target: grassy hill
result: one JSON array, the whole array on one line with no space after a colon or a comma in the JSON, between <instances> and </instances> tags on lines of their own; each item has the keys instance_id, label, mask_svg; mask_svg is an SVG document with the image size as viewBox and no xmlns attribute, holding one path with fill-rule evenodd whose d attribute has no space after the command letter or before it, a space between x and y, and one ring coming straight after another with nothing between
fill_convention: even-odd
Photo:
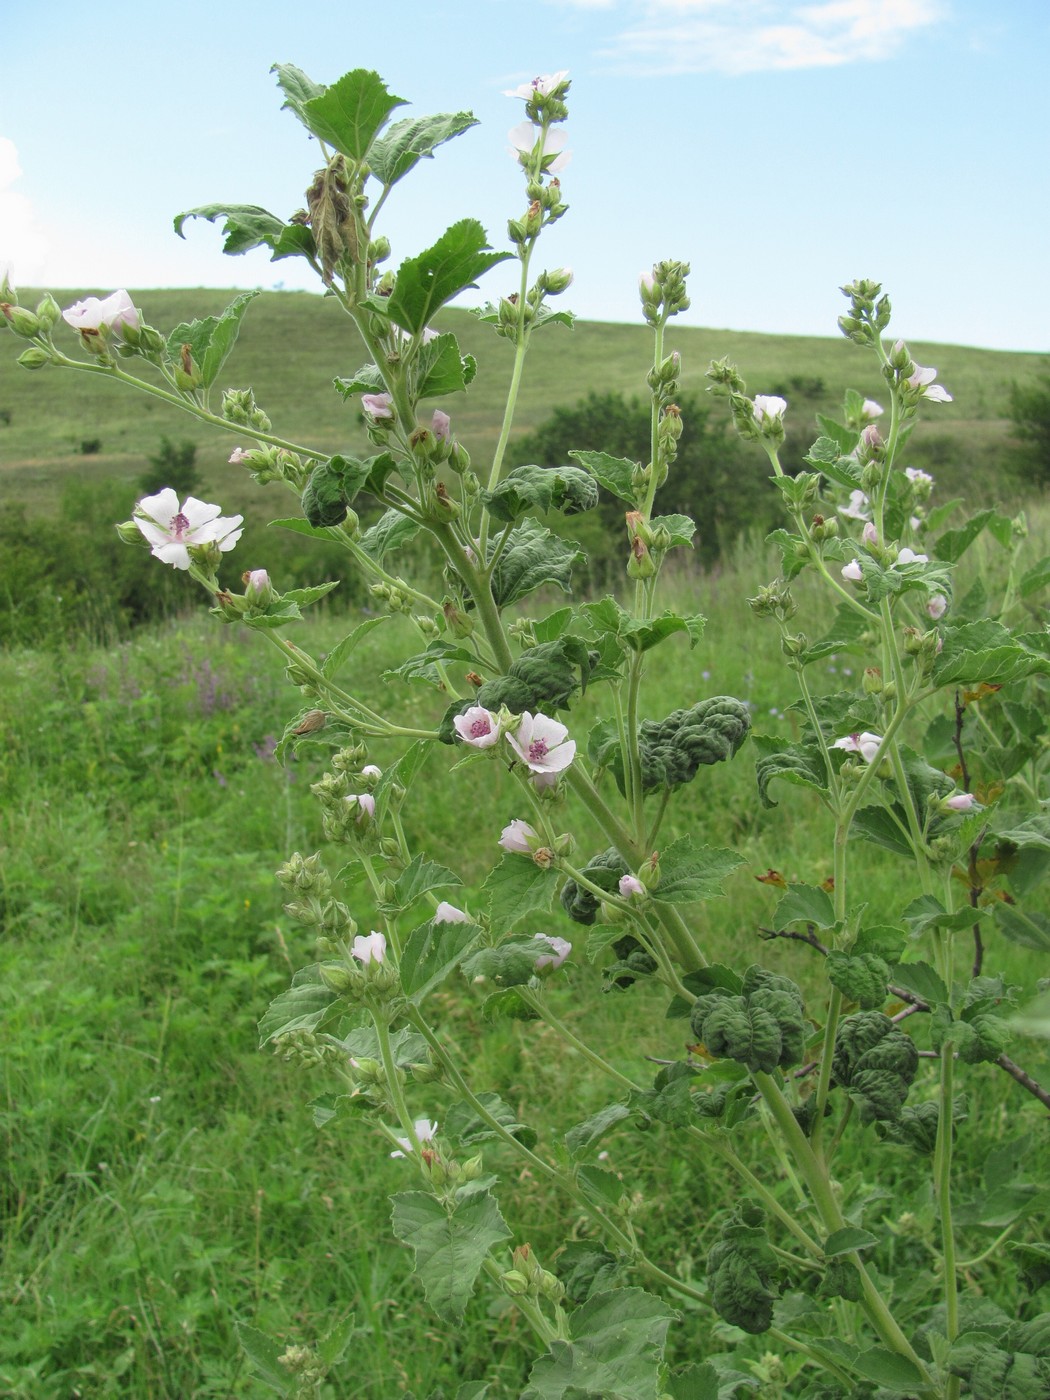
<instances>
[{"instance_id":1,"label":"grassy hill","mask_svg":"<svg viewBox=\"0 0 1050 1400\"><path fill-rule=\"evenodd\" d=\"M179 411L74 373L26 372L14 364L19 347L13 337L0 341L0 420L0 482L3 498L45 509L73 471L89 481L116 478L133 483L162 436L196 442L208 489L219 498L241 473L226 465L227 442ZM352 372L364 359L352 326L335 301L300 292L263 292L248 311L226 384L251 386L281 434L331 452L365 446L355 404L344 405L331 386L332 378ZM910 346L919 363L935 365L956 402L930 410L915 461L936 469L945 488L979 498L1002 492L1010 384L1035 372L1040 356L916 342ZM683 388L703 390L705 368L714 356L736 360L752 392L781 392L790 400L790 423L810 423L817 411L834 411L849 385L877 399L883 390L870 358L842 338L787 337L713 329L673 327L668 342L683 353ZM516 430L526 433L543 421L555 405L575 402L590 390L640 392L651 350L645 326L579 322L572 331L555 326L536 337L521 396ZM455 431L480 464L494 446L511 360L511 347L464 311L449 311L439 319L481 363L480 374L466 396L440 405L453 414ZM235 293L211 289L137 290L132 295L150 323L165 331L181 320L218 313ZM55 292L63 306L86 294L80 289ZM99 439L99 451L84 456L81 443ZM30 291L22 299L29 306L37 295Z\"/></svg>"}]
</instances>

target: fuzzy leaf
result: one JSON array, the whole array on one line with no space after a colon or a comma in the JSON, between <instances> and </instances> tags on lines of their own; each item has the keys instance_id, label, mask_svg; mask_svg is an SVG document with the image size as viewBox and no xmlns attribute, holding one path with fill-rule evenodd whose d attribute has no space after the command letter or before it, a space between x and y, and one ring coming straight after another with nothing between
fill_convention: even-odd
<instances>
[{"instance_id":1,"label":"fuzzy leaf","mask_svg":"<svg viewBox=\"0 0 1050 1400\"><path fill-rule=\"evenodd\" d=\"M238 1340L257 1378L284 1398L292 1396L297 1388L297 1383L286 1368L280 1364L280 1358L286 1349L284 1345L277 1344L269 1335L239 1320L234 1320Z\"/></svg>"},{"instance_id":2,"label":"fuzzy leaf","mask_svg":"<svg viewBox=\"0 0 1050 1400\"><path fill-rule=\"evenodd\" d=\"M321 93L305 98L300 95L292 106L309 130L320 140L356 162L364 160L374 139L393 109L404 104L404 100L391 94L377 73L362 69L356 69L344 75Z\"/></svg>"},{"instance_id":3,"label":"fuzzy leaf","mask_svg":"<svg viewBox=\"0 0 1050 1400\"><path fill-rule=\"evenodd\" d=\"M444 333L421 345L414 364L416 395L421 399L437 397L464 391L475 377L477 365L473 355L462 356L455 336L450 333Z\"/></svg>"},{"instance_id":4,"label":"fuzzy leaf","mask_svg":"<svg viewBox=\"0 0 1050 1400\"><path fill-rule=\"evenodd\" d=\"M378 522L362 534L357 542L360 548L379 564L383 563L387 554L401 548L418 534L420 527L395 509L391 508L385 512Z\"/></svg>"},{"instance_id":5,"label":"fuzzy leaf","mask_svg":"<svg viewBox=\"0 0 1050 1400\"><path fill-rule=\"evenodd\" d=\"M626 1104L616 1103L607 1106L567 1131L565 1135L565 1142L570 1154L574 1157L595 1144L612 1128L618 1123L630 1117L630 1110Z\"/></svg>"},{"instance_id":6,"label":"fuzzy leaf","mask_svg":"<svg viewBox=\"0 0 1050 1400\"><path fill-rule=\"evenodd\" d=\"M383 393L386 389L386 384L378 367L371 362L357 369L349 378L336 377L333 381L334 386L343 399L347 400L354 396L364 394Z\"/></svg>"},{"instance_id":7,"label":"fuzzy leaf","mask_svg":"<svg viewBox=\"0 0 1050 1400\"><path fill-rule=\"evenodd\" d=\"M504 523L514 522L530 511L542 513L557 509L567 516L594 509L598 502L598 490L589 475L577 467L546 467L524 465L515 468L491 491L482 491L480 499L494 517Z\"/></svg>"},{"instance_id":8,"label":"fuzzy leaf","mask_svg":"<svg viewBox=\"0 0 1050 1400\"><path fill-rule=\"evenodd\" d=\"M255 290L240 294L218 317L212 316L176 326L169 335L166 348L167 358L177 365L181 362L183 347L188 346L193 362L200 374L203 387L208 388L214 383L236 341L246 308L259 292Z\"/></svg>"},{"instance_id":9,"label":"fuzzy leaf","mask_svg":"<svg viewBox=\"0 0 1050 1400\"><path fill-rule=\"evenodd\" d=\"M480 1142L499 1140L499 1133L469 1104L462 1100L453 1104L447 1112L443 1121L444 1132L463 1147L469 1148ZM481 1092L476 1097L488 1114L525 1146L531 1149L537 1141L536 1131L517 1121L514 1112L495 1092Z\"/></svg>"},{"instance_id":10,"label":"fuzzy leaf","mask_svg":"<svg viewBox=\"0 0 1050 1400\"><path fill-rule=\"evenodd\" d=\"M699 843L695 837L687 835L679 838L660 853L660 880L653 892L655 898L666 903L683 904L724 896L723 881L730 873L744 862L744 858L731 850L708 847Z\"/></svg>"},{"instance_id":11,"label":"fuzzy leaf","mask_svg":"<svg viewBox=\"0 0 1050 1400\"><path fill-rule=\"evenodd\" d=\"M507 853L487 877L482 888L493 929L498 932L505 932L531 913L548 911L551 907L559 878L553 869L543 869L530 858L517 853Z\"/></svg>"},{"instance_id":12,"label":"fuzzy leaf","mask_svg":"<svg viewBox=\"0 0 1050 1400\"><path fill-rule=\"evenodd\" d=\"M289 64L274 64L269 71L277 74L278 85L286 96L281 108L291 110L305 126L306 122L303 110L306 102L325 93L325 86L315 82L296 66Z\"/></svg>"},{"instance_id":13,"label":"fuzzy leaf","mask_svg":"<svg viewBox=\"0 0 1050 1400\"><path fill-rule=\"evenodd\" d=\"M1016 906L998 903L995 909L995 916L1001 932L1011 941L1027 948L1044 953L1050 952L1050 919L1045 915L1021 909Z\"/></svg>"},{"instance_id":14,"label":"fuzzy leaf","mask_svg":"<svg viewBox=\"0 0 1050 1400\"><path fill-rule=\"evenodd\" d=\"M662 1390L660 1372L667 1330L675 1315L664 1302L636 1286L594 1294L569 1316L570 1341L552 1341L549 1351L535 1362L520 1400L578 1400L600 1395L604 1400L658 1400Z\"/></svg>"},{"instance_id":15,"label":"fuzzy leaf","mask_svg":"<svg viewBox=\"0 0 1050 1400\"><path fill-rule=\"evenodd\" d=\"M185 239L184 224L187 219L200 218L213 222L221 217L224 221L223 233L224 239L223 252L228 255L239 255L257 247L266 246L272 251L271 262L292 256L312 256L314 251L313 235L307 227L294 224L286 224L263 208L254 205L213 204L186 210L174 217L174 231Z\"/></svg>"},{"instance_id":16,"label":"fuzzy leaf","mask_svg":"<svg viewBox=\"0 0 1050 1400\"><path fill-rule=\"evenodd\" d=\"M447 1209L430 1195L420 1191L398 1193L393 1198L392 1229L395 1236L414 1250L415 1268L424 1286L428 1303L443 1321L453 1324L461 1319L477 1278L490 1249L512 1237L495 1200L488 1191L469 1196Z\"/></svg>"},{"instance_id":17,"label":"fuzzy leaf","mask_svg":"<svg viewBox=\"0 0 1050 1400\"><path fill-rule=\"evenodd\" d=\"M555 585L567 593L571 591L571 570L585 558L575 544L557 537L534 520L527 518L512 531L507 545L497 561L492 580L493 595L499 607L504 607L546 584Z\"/></svg>"},{"instance_id":18,"label":"fuzzy leaf","mask_svg":"<svg viewBox=\"0 0 1050 1400\"><path fill-rule=\"evenodd\" d=\"M666 515L653 517L650 521L650 525L653 530L660 529L666 530L670 536L669 548L683 545L691 547L696 530L696 523L687 515L679 513L673 513Z\"/></svg>"},{"instance_id":19,"label":"fuzzy leaf","mask_svg":"<svg viewBox=\"0 0 1050 1400\"><path fill-rule=\"evenodd\" d=\"M803 884L790 885L775 909L774 924L779 929L794 923L811 924L824 929L832 927L836 921L832 900L824 889Z\"/></svg>"},{"instance_id":20,"label":"fuzzy leaf","mask_svg":"<svg viewBox=\"0 0 1050 1400\"><path fill-rule=\"evenodd\" d=\"M321 667L322 674L330 680L335 678L358 645L372 630L389 620L388 615L367 619L358 625L332 649L325 658Z\"/></svg>"},{"instance_id":21,"label":"fuzzy leaf","mask_svg":"<svg viewBox=\"0 0 1050 1400\"><path fill-rule=\"evenodd\" d=\"M474 219L464 219L450 227L435 244L414 258L408 259L398 269L394 290L387 303L387 311L392 321L411 333L422 331L441 307L461 292L476 285L477 278L490 268L508 259L511 254L490 251L484 228Z\"/></svg>"},{"instance_id":22,"label":"fuzzy leaf","mask_svg":"<svg viewBox=\"0 0 1050 1400\"><path fill-rule=\"evenodd\" d=\"M321 979L318 963L297 971L290 988L273 999L258 1025L261 1047L282 1034L298 1030L314 1031L324 1019L329 1010L338 1004L338 997Z\"/></svg>"},{"instance_id":23,"label":"fuzzy leaf","mask_svg":"<svg viewBox=\"0 0 1050 1400\"><path fill-rule=\"evenodd\" d=\"M753 735L752 744L757 751L756 772L761 803L767 808L778 805L769 797L769 787L776 778L794 785L808 787L826 795L828 778L822 754L816 745L786 744L776 737L764 735Z\"/></svg>"},{"instance_id":24,"label":"fuzzy leaf","mask_svg":"<svg viewBox=\"0 0 1050 1400\"><path fill-rule=\"evenodd\" d=\"M525 986L535 974L535 961L544 949L532 938L519 936L494 947L484 947L470 954L463 963L463 973L470 980L484 978L502 989Z\"/></svg>"},{"instance_id":25,"label":"fuzzy leaf","mask_svg":"<svg viewBox=\"0 0 1050 1400\"><path fill-rule=\"evenodd\" d=\"M870 1249L879 1243L877 1237L869 1231L854 1227L845 1227L832 1233L825 1242L823 1249L825 1258L837 1257L849 1252Z\"/></svg>"},{"instance_id":26,"label":"fuzzy leaf","mask_svg":"<svg viewBox=\"0 0 1050 1400\"><path fill-rule=\"evenodd\" d=\"M402 989L411 1002L417 1005L449 976L472 949L480 934L478 926L472 923L428 921L411 932L406 941L399 966Z\"/></svg>"},{"instance_id":27,"label":"fuzzy leaf","mask_svg":"<svg viewBox=\"0 0 1050 1400\"><path fill-rule=\"evenodd\" d=\"M603 452L571 450L568 455L578 462L587 471L610 493L633 506L639 502L639 490L632 484L639 465L626 459L613 457Z\"/></svg>"},{"instance_id":28,"label":"fuzzy leaf","mask_svg":"<svg viewBox=\"0 0 1050 1400\"><path fill-rule=\"evenodd\" d=\"M392 125L387 132L372 143L368 159L371 172L386 187L392 186L411 170L420 159L432 157L435 148L478 124L477 119L470 112L459 112L404 119Z\"/></svg>"}]
</instances>

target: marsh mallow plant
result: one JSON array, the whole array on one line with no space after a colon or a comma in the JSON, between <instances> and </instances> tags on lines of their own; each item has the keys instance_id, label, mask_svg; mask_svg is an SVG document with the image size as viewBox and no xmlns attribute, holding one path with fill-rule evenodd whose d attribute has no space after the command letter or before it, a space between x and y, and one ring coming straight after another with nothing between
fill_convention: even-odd
<instances>
[{"instance_id":1,"label":"marsh mallow plant","mask_svg":"<svg viewBox=\"0 0 1050 1400\"><path fill-rule=\"evenodd\" d=\"M1050 560L1024 566L1025 520L933 504L934 480L902 463L919 418L952 397L888 330L890 299L870 280L849 284L840 329L867 356L869 397L850 391L840 419L822 418L803 472L787 476L778 461L789 402L748 390L736 366L716 361L707 376L743 439L765 454L788 521L775 535L781 574L749 599L757 627L769 627L795 692L793 738L751 733L750 705L694 680L690 704L667 713L643 682L654 647L696 647L705 619L660 605L667 563L690 549L697 521L658 510L682 429L679 354L666 346L669 322L689 306L686 264L662 260L638 278L642 315L652 334L648 460L578 450L557 467L503 465L531 338L571 327L569 269L536 270L540 238L565 213L569 76L554 72L507 94L525 110L508 137L524 188L502 252L466 217L394 269L380 219L387 200L421 161L476 124L467 111L391 120L401 102L375 73L356 69L327 88L284 64L275 69L285 104L316 141L321 158L301 209L286 221L257 206L210 204L177 217L222 222L226 251L305 259L354 326L364 360L333 389L364 421L370 456L329 455L280 436L250 388L222 387L250 291L217 316L157 331L124 290L62 310L50 295L31 311L4 284L1 322L24 342L23 367L88 373L163 400L236 437L230 461L292 493L299 509L279 524L341 545L380 609L317 658L285 634L334 583L282 592L255 540L239 588L228 573L243 519L168 487L140 501L121 533L204 587L218 623L248 627L275 650L301 700L275 753L314 755L321 851L291 854L279 871L288 917L316 941L316 956L261 1015L261 1043L328 1076L312 1117L328 1133L373 1133L403 1174L390 1221L439 1320L457 1327L476 1291L497 1295L535 1337L525 1399L700 1400L749 1392L797 1397L1002 1395L1027 1400L1050 1393L1050 1320L1026 1297L1008 1312L987 1295L986 1280L1011 1265L1034 1288L1050 1274L1046 1246L1013 1244L1036 1200L998 1172L995 1204L953 1201L970 1066L996 1065L1016 1116L1050 1107L1048 1092L1013 1058L1015 988L995 968L1003 939L1046 953L1050 923L1036 901L1047 848L1045 693L1049 649L1035 599L1050 578ZM676 796L728 762L755 765L755 803L823 810L831 878L798 883L772 871L768 937L792 941L806 988L745 952L739 966L710 962L694 915L744 863L736 851L675 832ZM448 1024L449 999L481 1002L482 1018L540 1024L579 1061L581 1119L566 1132L521 1122ZM696 1245L673 1260L656 1258L636 1217L647 1174L625 1179L606 1165L610 1142L645 1129L655 1152L737 1181L736 1205L697 1226ZM512 819L468 860L488 873L470 886L410 838L406 818L421 783L487 786L497 769L513 787ZM476 462L456 429L455 401L480 370L435 316L493 272L506 289L473 313L514 348L505 412L492 458ZM657 1073L630 1072L558 1015L550 988L569 983L578 1004L647 984L667 1012ZM604 491L622 504L624 585L620 596L524 611L539 589L569 591L580 551L545 522L594 509ZM337 1320L315 1348L285 1349L247 1327L241 1336L260 1377L284 1395L315 1396L348 1344L353 1321ZM357 647L398 618L406 654L387 679L426 689L425 719L407 726L352 681ZM873 1187L903 1153L923 1163L914 1209L927 1211L926 1268L917 1283L894 1246L903 1226ZM517 1188L522 1179L544 1187L566 1243L539 1259ZM804 573L828 594L835 620L818 636L798 630L794 581ZM958 594L955 565L983 531L1002 552L1003 568ZM858 657L859 685L827 694L813 663L843 653ZM853 874L856 843L874 843L894 875L874 892ZM440 557L444 583L431 592L421 542ZM586 689L604 716L586 730L576 704ZM550 931L556 905L580 931L572 942ZM484 1396L482 1378L461 1385L458 1400ZM363 886L377 914L359 931ZM383 512L363 529L356 506Z\"/></svg>"}]
</instances>

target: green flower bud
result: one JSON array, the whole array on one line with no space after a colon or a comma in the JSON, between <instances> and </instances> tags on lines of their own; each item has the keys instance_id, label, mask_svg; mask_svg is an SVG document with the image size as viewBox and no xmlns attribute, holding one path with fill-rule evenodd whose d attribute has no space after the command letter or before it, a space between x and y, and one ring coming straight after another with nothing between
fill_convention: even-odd
<instances>
[{"instance_id":1,"label":"green flower bud","mask_svg":"<svg viewBox=\"0 0 1050 1400\"><path fill-rule=\"evenodd\" d=\"M125 543L149 547L149 543L138 528L134 521L129 520L116 525L116 530L121 540Z\"/></svg>"},{"instance_id":2,"label":"green flower bud","mask_svg":"<svg viewBox=\"0 0 1050 1400\"><path fill-rule=\"evenodd\" d=\"M7 322L15 333L24 338L35 338L43 334L47 328L40 316L16 304L5 302L0 308Z\"/></svg>"},{"instance_id":3,"label":"green flower bud","mask_svg":"<svg viewBox=\"0 0 1050 1400\"><path fill-rule=\"evenodd\" d=\"M41 368L51 363L51 355L41 347L31 346L18 357L17 363L24 368L32 370Z\"/></svg>"},{"instance_id":4,"label":"green flower bud","mask_svg":"<svg viewBox=\"0 0 1050 1400\"><path fill-rule=\"evenodd\" d=\"M49 330L55 326L61 315L61 309L55 299L50 293L46 293L36 308L36 314L45 330Z\"/></svg>"}]
</instances>

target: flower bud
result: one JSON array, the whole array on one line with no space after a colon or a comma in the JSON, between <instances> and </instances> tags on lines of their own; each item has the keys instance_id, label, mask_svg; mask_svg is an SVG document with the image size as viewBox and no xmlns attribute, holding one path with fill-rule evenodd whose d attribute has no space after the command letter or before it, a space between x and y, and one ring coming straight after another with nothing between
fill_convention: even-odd
<instances>
[{"instance_id":1,"label":"flower bud","mask_svg":"<svg viewBox=\"0 0 1050 1400\"><path fill-rule=\"evenodd\" d=\"M862 680L862 688L864 693L869 695L878 696L883 693L884 685L881 670L876 667L866 667L863 673Z\"/></svg>"},{"instance_id":2,"label":"flower bud","mask_svg":"<svg viewBox=\"0 0 1050 1400\"><path fill-rule=\"evenodd\" d=\"M627 576L634 579L647 579L653 577L656 572L656 566L648 547L642 539L640 535L636 534L631 541L631 549L626 568Z\"/></svg>"},{"instance_id":3,"label":"flower bud","mask_svg":"<svg viewBox=\"0 0 1050 1400\"><path fill-rule=\"evenodd\" d=\"M44 330L48 331L54 327L61 315L61 307L50 293L46 293L37 306L36 313Z\"/></svg>"},{"instance_id":4,"label":"flower bud","mask_svg":"<svg viewBox=\"0 0 1050 1400\"><path fill-rule=\"evenodd\" d=\"M565 267L542 273L538 283L547 295L558 295L567 290L574 280L574 276L571 268Z\"/></svg>"},{"instance_id":5,"label":"flower bud","mask_svg":"<svg viewBox=\"0 0 1050 1400\"><path fill-rule=\"evenodd\" d=\"M390 256L391 248L390 240L386 236L381 236L369 243L368 252L368 259L370 263L377 264L385 260Z\"/></svg>"},{"instance_id":6,"label":"flower bud","mask_svg":"<svg viewBox=\"0 0 1050 1400\"><path fill-rule=\"evenodd\" d=\"M512 1269L503 1273L500 1278L501 1284L505 1291L512 1296L522 1296L528 1293L530 1289L530 1281L520 1270Z\"/></svg>"},{"instance_id":7,"label":"flower bud","mask_svg":"<svg viewBox=\"0 0 1050 1400\"><path fill-rule=\"evenodd\" d=\"M242 576L242 581L245 586L245 598L251 607L265 608L274 600L275 594L268 573L265 569L246 571Z\"/></svg>"},{"instance_id":8,"label":"flower bud","mask_svg":"<svg viewBox=\"0 0 1050 1400\"><path fill-rule=\"evenodd\" d=\"M342 963L321 963L318 968L318 972L324 984L331 990L340 994L347 991L356 981L355 975Z\"/></svg>"},{"instance_id":9,"label":"flower bud","mask_svg":"<svg viewBox=\"0 0 1050 1400\"><path fill-rule=\"evenodd\" d=\"M0 310L13 331L18 335L24 338L34 338L41 335L47 329L41 317L26 308L9 302L5 302L0 305Z\"/></svg>"},{"instance_id":10,"label":"flower bud","mask_svg":"<svg viewBox=\"0 0 1050 1400\"><path fill-rule=\"evenodd\" d=\"M41 368L51 363L51 356L46 350L37 346L30 346L18 358L17 363L24 368L32 370Z\"/></svg>"},{"instance_id":11,"label":"flower bud","mask_svg":"<svg viewBox=\"0 0 1050 1400\"><path fill-rule=\"evenodd\" d=\"M472 635L474 628L474 621L457 606L456 602L450 597L446 596L442 603L442 611L447 629L456 639L464 639Z\"/></svg>"}]
</instances>

